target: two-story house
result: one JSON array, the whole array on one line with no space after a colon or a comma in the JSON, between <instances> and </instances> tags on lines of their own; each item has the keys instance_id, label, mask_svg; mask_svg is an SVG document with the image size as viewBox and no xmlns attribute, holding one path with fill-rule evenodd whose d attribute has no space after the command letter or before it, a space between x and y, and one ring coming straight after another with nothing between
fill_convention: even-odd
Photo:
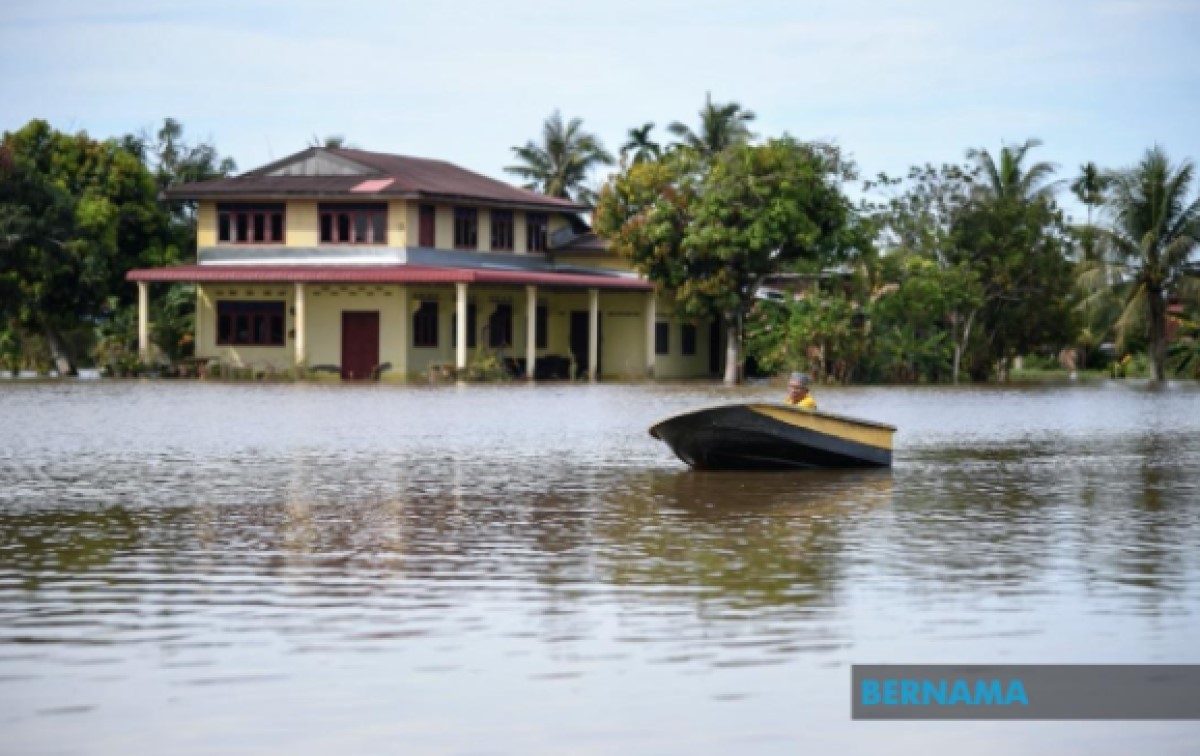
<instances>
[{"instance_id":1,"label":"two-story house","mask_svg":"<svg viewBox=\"0 0 1200 756\"><path fill-rule=\"evenodd\" d=\"M691 377L715 374L719 366L719 328L672 317L665 297L596 239L583 219L584 206L511 186L442 161L346 149L312 148L236 177L181 185L167 191L169 198L197 202L197 264L130 271L127 279L139 283L139 338L143 354L149 356L148 286L156 282L196 283L195 355L235 366L304 370L313 375L401 380L425 374L433 364L465 368L475 354L489 353L510 361L530 378L573 360L578 376Z\"/></svg>"}]
</instances>

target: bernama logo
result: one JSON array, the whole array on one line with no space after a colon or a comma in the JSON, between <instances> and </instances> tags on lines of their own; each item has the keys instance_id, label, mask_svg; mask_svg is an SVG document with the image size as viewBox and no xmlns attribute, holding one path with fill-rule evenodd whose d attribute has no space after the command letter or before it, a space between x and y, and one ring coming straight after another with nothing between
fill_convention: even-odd
<instances>
[{"instance_id":1,"label":"bernama logo","mask_svg":"<svg viewBox=\"0 0 1200 756\"><path fill-rule=\"evenodd\" d=\"M1019 679L1002 680L928 679L868 679L861 680L860 691L860 704L868 706L1015 706L1029 706L1029 701L1023 682Z\"/></svg>"}]
</instances>

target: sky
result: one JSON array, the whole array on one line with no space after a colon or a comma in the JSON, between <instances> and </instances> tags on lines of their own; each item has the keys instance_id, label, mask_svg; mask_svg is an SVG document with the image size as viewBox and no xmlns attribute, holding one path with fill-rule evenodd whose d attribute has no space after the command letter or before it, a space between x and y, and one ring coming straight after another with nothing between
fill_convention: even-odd
<instances>
[{"instance_id":1,"label":"sky","mask_svg":"<svg viewBox=\"0 0 1200 756\"><path fill-rule=\"evenodd\" d=\"M61 129L105 137L152 129L168 115L183 122L187 137L210 140L244 171L304 148L316 136L338 134L362 149L444 159L503 180L514 146L534 137L551 111L579 118L616 153L630 127L653 121L660 141L673 119L693 125L707 92L718 102L735 101L757 113L756 133L833 141L854 157L864 175L899 174L915 163L961 161L970 146L991 149L1037 136L1045 143L1033 156L1059 164L1061 177L1072 178L1085 160L1113 168L1131 165L1155 142L1177 158L1200 159L1200 0L985 1L657 2L646 0L510 2L204 1L0 0L0 130L9 131L39 117Z\"/></svg>"}]
</instances>

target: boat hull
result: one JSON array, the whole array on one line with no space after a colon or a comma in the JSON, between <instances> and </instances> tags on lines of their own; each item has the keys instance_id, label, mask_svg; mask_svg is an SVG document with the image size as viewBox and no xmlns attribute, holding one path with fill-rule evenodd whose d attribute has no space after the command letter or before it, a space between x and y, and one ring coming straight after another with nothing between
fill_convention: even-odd
<instances>
[{"instance_id":1,"label":"boat hull","mask_svg":"<svg viewBox=\"0 0 1200 756\"><path fill-rule=\"evenodd\" d=\"M683 462L698 470L760 470L886 467L892 464L891 439L895 429L889 426L778 405L752 404L714 407L669 418L651 427L650 434L666 443Z\"/></svg>"}]
</instances>

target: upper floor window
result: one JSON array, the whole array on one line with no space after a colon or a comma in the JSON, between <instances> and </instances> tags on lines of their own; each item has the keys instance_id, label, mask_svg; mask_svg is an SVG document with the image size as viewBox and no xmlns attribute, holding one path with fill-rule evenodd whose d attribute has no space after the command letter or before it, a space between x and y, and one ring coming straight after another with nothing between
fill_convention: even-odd
<instances>
[{"instance_id":1,"label":"upper floor window","mask_svg":"<svg viewBox=\"0 0 1200 756\"><path fill-rule=\"evenodd\" d=\"M254 301L221 300L217 301L217 346L261 346L280 347L285 345L285 303L281 301Z\"/></svg>"},{"instance_id":2,"label":"upper floor window","mask_svg":"<svg viewBox=\"0 0 1200 756\"><path fill-rule=\"evenodd\" d=\"M218 239L219 243L240 244L274 244L284 242L285 232L285 204L226 204L222 203L217 206L218 226Z\"/></svg>"},{"instance_id":3,"label":"upper floor window","mask_svg":"<svg viewBox=\"0 0 1200 756\"><path fill-rule=\"evenodd\" d=\"M491 211L491 250L514 250L514 224L512 211L495 210Z\"/></svg>"},{"instance_id":4,"label":"upper floor window","mask_svg":"<svg viewBox=\"0 0 1200 756\"><path fill-rule=\"evenodd\" d=\"M455 208L454 215L454 247L462 249L476 249L478 245L477 232L477 210L473 208Z\"/></svg>"},{"instance_id":5,"label":"upper floor window","mask_svg":"<svg viewBox=\"0 0 1200 756\"><path fill-rule=\"evenodd\" d=\"M526 217L527 219L527 250L531 252L538 251L545 251L547 243L548 216L543 213L528 213Z\"/></svg>"},{"instance_id":6,"label":"upper floor window","mask_svg":"<svg viewBox=\"0 0 1200 756\"><path fill-rule=\"evenodd\" d=\"M432 205L421 205L419 208L419 246L430 248L436 247L436 207Z\"/></svg>"},{"instance_id":7,"label":"upper floor window","mask_svg":"<svg viewBox=\"0 0 1200 756\"><path fill-rule=\"evenodd\" d=\"M319 206L320 226L320 241L324 244L371 244L382 245L387 243L387 206L383 204L323 204Z\"/></svg>"}]
</instances>

